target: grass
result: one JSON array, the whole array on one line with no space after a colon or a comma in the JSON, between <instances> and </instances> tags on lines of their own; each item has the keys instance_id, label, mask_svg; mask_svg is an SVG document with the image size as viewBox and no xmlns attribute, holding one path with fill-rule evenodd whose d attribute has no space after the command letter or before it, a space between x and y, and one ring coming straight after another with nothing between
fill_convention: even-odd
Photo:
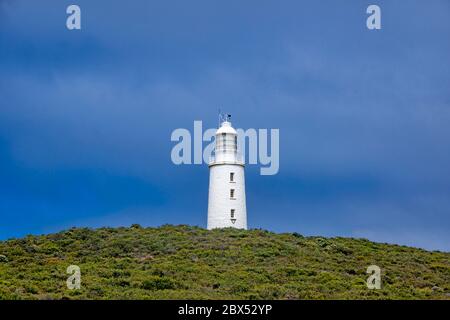
<instances>
[{"instance_id":1,"label":"grass","mask_svg":"<svg viewBox=\"0 0 450 320\"><path fill-rule=\"evenodd\" d=\"M158 228L142 228L138 224L128 228L103 228L99 229L75 228L55 234L32 236L0 242L0 299L450 299L450 252L432 252L410 247L370 242L364 239L304 237L296 233L278 234L262 230L219 229L210 231L198 227L166 225ZM369 290L366 285L368 265L379 265L382 271L382 288L378 290ZM69 290L65 283L69 276L66 272L68 265L78 265L81 270L81 289Z\"/></svg>"}]
</instances>

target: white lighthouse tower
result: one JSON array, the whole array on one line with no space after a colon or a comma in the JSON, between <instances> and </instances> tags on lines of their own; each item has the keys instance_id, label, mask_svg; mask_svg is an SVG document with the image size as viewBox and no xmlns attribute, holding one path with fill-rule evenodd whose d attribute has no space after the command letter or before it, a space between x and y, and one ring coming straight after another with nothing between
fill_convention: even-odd
<instances>
[{"instance_id":1,"label":"white lighthouse tower","mask_svg":"<svg viewBox=\"0 0 450 320\"><path fill-rule=\"evenodd\" d=\"M208 217L207 228L209 229L230 227L247 229L246 199L245 188L244 163L238 154L237 145L237 132L231 125L230 118L230 114L225 117L220 116L220 128L216 131L214 156L209 163L210 173L209 188Z\"/></svg>"}]
</instances>

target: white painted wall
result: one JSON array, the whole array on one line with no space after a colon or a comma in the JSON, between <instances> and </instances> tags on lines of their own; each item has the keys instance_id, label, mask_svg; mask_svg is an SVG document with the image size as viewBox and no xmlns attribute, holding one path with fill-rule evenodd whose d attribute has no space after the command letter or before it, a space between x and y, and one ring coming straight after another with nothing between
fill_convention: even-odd
<instances>
[{"instance_id":1,"label":"white painted wall","mask_svg":"<svg viewBox=\"0 0 450 320\"><path fill-rule=\"evenodd\" d=\"M245 190L245 182L244 169L243 165L221 164L210 166L209 194L208 209L208 222L207 229L231 227L247 229L246 199ZM235 209L234 218L237 220L233 223L231 220L231 209ZM234 172L234 182L230 182L230 172ZM230 199L230 189L234 189L234 199Z\"/></svg>"}]
</instances>

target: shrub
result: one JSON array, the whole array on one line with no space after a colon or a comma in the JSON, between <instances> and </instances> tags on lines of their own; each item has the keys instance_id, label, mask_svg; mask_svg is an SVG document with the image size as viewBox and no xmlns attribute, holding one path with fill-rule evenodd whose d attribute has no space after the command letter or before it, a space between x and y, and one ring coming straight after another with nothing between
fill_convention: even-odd
<instances>
[{"instance_id":1,"label":"shrub","mask_svg":"<svg viewBox=\"0 0 450 320\"><path fill-rule=\"evenodd\" d=\"M142 288L146 290L153 290L151 291L158 290L175 289L176 285L174 281L173 282L170 278L164 277L152 276L152 277L142 282Z\"/></svg>"},{"instance_id":2,"label":"shrub","mask_svg":"<svg viewBox=\"0 0 450 320\"><path fill-rule=\"evenodd\" d=\"M424 250L370 242L366 240L342 238L308 237L302 238L297 234L280 234L259 230L214 229L210 231L196 227L167 225L159 228L103 228L95 230L74 228L68 231L46 236L32 236L0 242L0 299L173 299L390 299L449 299L450 254L445 252L429 252ZM65 285L67 265L74 263L81 266L82 284L81 290L68 290ZM382 267L382 290L368 290L366 284L366 268L373 263Z\"/></svg>"}]
</instances>

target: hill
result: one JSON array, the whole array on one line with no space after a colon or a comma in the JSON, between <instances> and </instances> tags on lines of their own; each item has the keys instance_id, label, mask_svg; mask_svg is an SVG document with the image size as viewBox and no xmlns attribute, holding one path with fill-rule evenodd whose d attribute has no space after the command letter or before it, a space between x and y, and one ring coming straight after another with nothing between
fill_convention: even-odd
<instances>
[{"instance_id":1,"label":"hill","mask_svg":"<svg viewBox=\"0 0 450 320\"><path fill-rule=\"evenodd\" d=\"M403 246L375 243L364 239L305 237L298 234L278 234L261 230L249 230L224 229L210 231L196 227L167 225L157 228L144 228L134 225L130 228L72 229L51 235L33 236L0 242L0 299L218 299L441 299L450 299L450 253L432 252ZM382 268L382 289L370 290L366 287L367 267L374 264ZM68 290L66 284L67 275L66 270L69 265L78 265L81 269L81 290Z\"/></svg>"}]
</instances>

